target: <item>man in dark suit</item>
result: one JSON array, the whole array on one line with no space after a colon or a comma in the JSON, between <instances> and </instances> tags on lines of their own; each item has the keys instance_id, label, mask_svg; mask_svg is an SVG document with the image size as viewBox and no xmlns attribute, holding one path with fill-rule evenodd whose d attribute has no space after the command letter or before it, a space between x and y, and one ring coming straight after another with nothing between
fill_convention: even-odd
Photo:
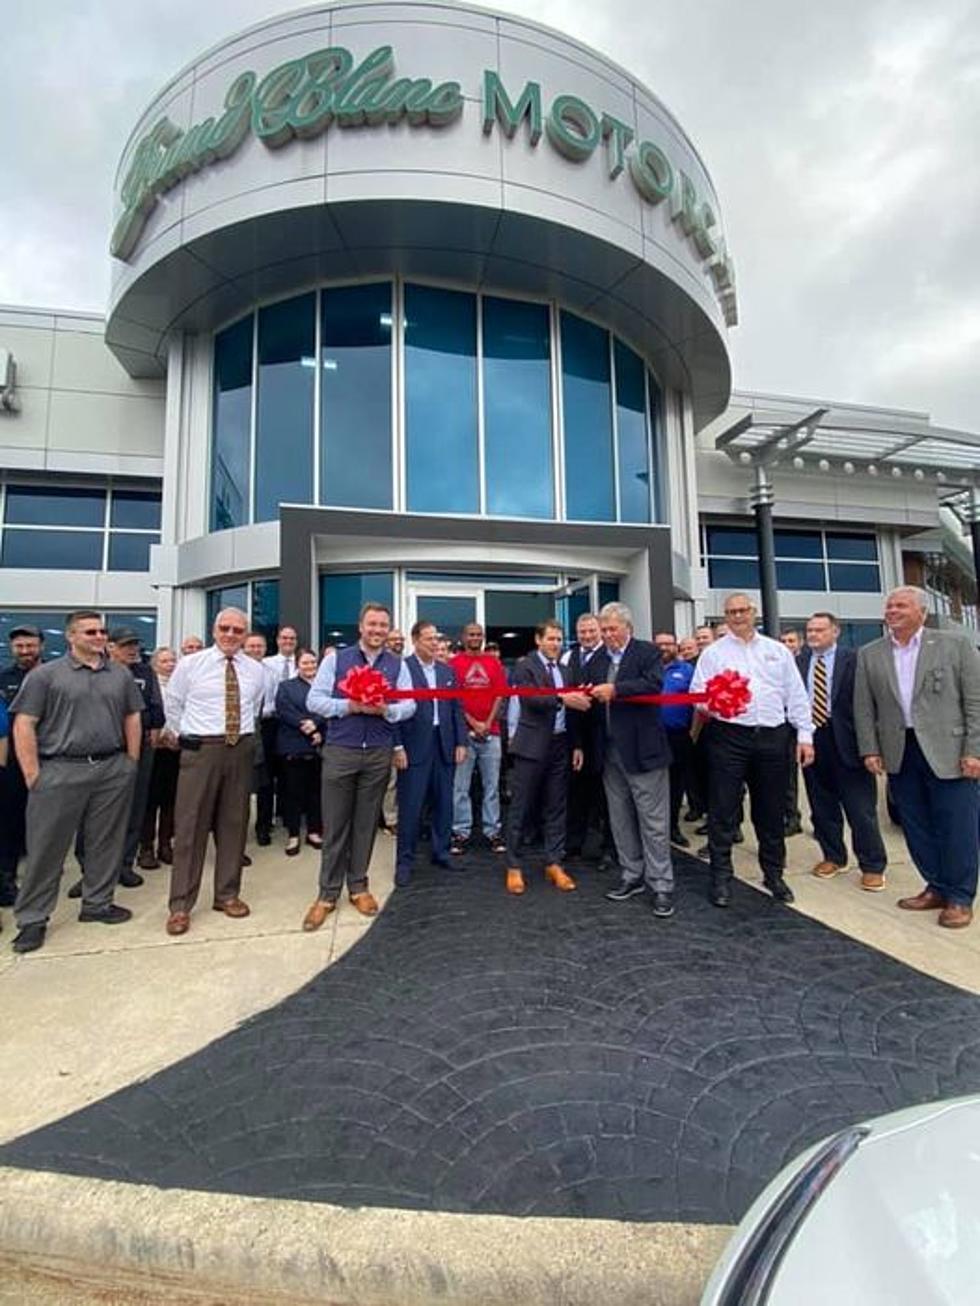
<instances>
[{"instance_id":1,"label":"man in dark suit","mask_svg":"<svg viewBox=\"0 0 980 1306\"><path fill-rule=\"evenodd\" d=\"M567 711L589 711L592 705L586 693L521 697L517 725L508 747L513 760L510 803L506 828L507 859L506 890L514 895L525 892L525 882L519 853L521 838L528 815L535 809L541 820L546 857L545 878L561 891L575 890L575 882L562 868L565 855L566 797L569 756L566 726ZM562 625L552 620L538 624L535 634L536 651L521 659L513 670L512 685L557 690L566 684L564 669L559 662L563 636ZM581 768L582 752L576 752L572 765Z\"/></svg>"},{"instance_id":2,"label":"man in dark suit","mask_svg":"<svg viewBox=\"0 0 980 1306\"><path fill-rule=\"evenodd\" d=\"M606 870L611 863L611 846L602 776L600 746L595 733L602 728L601 713L590 711L568 717L568 737L571 748L582 751L582 766L578 769L570 767L567 801L566 852L569 858L581 856L590 842L590 833L598 842L599 870ZM589 685L594 679L593 659L604 652L598 618L591 612L580 616L576 623L576 643L562 659L568 684Z\"/></svg>"},{"instance_id":3,"label":"man in dark suit","mask_svg":"<svg viewBox=\"0 0 980 1306\"><path fill-rule=\"evenodd\" d=\"M602 741L603 773L610 823L623 876L620 886L605 895L610 901L624 901L635 895L650 892L655 916L672 916L674 881L669 839L670 831L669 748L658 705L622 701L631 697L662 692L662 666L659 651L651 642L633 638L633 617L626 604L609 603L600 611L600 626L605 648L602 667L597 667L592 696L603 719Z\"/></svg>"},{"instance_id":4,"label":"man in dark suit","mask_svg":"<svg viewBox=\"0 0 980 1306\"><path fill-rule=\"evenodd\" d=\"M394 763L397 774L398 815L395 884L403 887L410 883L425 801L429 801L432 862L444 868L450 868L449 848L452 823L453 776L455 766L466 758L467 731L461 703L457 700L418 700L415 715L395 726ZM436 625L420 618L411 629L414 652L404 660L415 689L456 688L457 682L453 669L436 659L439 637Z\"/></svg>"},{"instance_id":5,"label":"man in dark suit","mask_svg":"<svg viewBox=\"0 0 980 1306\"><path fill-rule=\"evenodd\" d=\"M877 821L877 788L874 776L865 768L857 746L854 717L854 686L857 652L839 645L840 626L835 616L828 612L815 612L806 624L806 647L796 655L797 666L808 693L814 725L814 763L803 772L817 841L823 858L812 870L815 877L828 880L846 870L848 858L844 840L844 815L850 825L852 844L861 872L861 888L874 893L884 889L887 857Z\"/></svg>"}]
</instances>

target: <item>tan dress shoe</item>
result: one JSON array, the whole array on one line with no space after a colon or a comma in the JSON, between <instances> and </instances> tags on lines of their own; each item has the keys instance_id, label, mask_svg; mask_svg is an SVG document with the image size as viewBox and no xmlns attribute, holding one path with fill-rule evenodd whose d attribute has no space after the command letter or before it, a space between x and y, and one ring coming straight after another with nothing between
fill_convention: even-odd
<instances>
[{"instance_id":1,"label":"tan dress shoe","mask_svg":"<svg viewBox=\"0 0 980 1306\"><path fill-rule=\"evenodd\" d=\"M363 915L368 916L373 916L377 914L379 909L377 902L372 893L364 891L359 893L350 895L350 901L357 911Z\"/></svg>"},{"instance_id":2,"label":"tan dress shoe","mask_svg":"<svg viewBox=\"0 0 980 1306\"><path fill-rule=\"evenodd\" d=\"M846 866L839 865L830 861L824 860L815 865L812 870L812 875L817 878L822 879L831 879L847 870Z\"/></svg>"},{"instance_id":3,"label":"tan dress shoe","mask_svg":"<svg viewBox=\"0 0 980 1306\"><path fill-rule=\"evenodd\" d=\"M322 926L327 916L335 910L337 902L318 899L308 908L302 923L302 931L309 932L317 930Z\"/></svg>"},{"instance_id":4,"label":"tan dress shoe","mask_svg":"<svg viewBox=\"0 0 980 1306\"><path fill-rule=\"evenodd\" d=\"M973 910L970 906L959 904L948 904L940 911L937 924L943 927L951 929L965 928L971 924L973 917Z\"/></svg>"},{"instance_id":5,"label":"tan dress shoe","mask_svg":"<svg viewBox=\"0 0 980 1306\"><path fill-rule=\"evenodd\" d=\"M175 936L183 935L189 930L190 920L189 914L185 912L172 912L166 923L166 931L168 935Z\"/></svg>"},{"instance_id":6,"label":"tan dress shoe","mask_svg":"<svg viewBox=\"0 0 980 1306\"><path fill-rule=\"evenodd\" d=\"M934 888L928 887L915 896L899 899L897 905L901 909L911 911L919 911L938 910L945 907L945 900Z\"/></svg>"},{"instance_id":7,"label":"tan dress shoe","mask_svg":"<svg viewBox=\"0 0 980 1306\"><path fill-rule=\"evenodd\" d=\"M250 915L250 908L244 901L239 898L233 898L213 903L213 910L223 913L232 918L243 918Z\"/></svg>"},{"instance_id":8,"label":"tan dress shoe","mask_svg":"<svg viewBox=\"0 0 980 1306\"><path fill-rule=\"evenodd\" d=\"M545 876L548 881L561 891L572 891L576 889L576 883L564 870L559 864L550 864L545 867Z\"/></svg>"},{"instance_id":9,"label":"tan dress shoe","mask_svg":"<svg viewBox=\"0 0 980 1306\"><path fill-rule=\"evenodd\" d=\"M883 873L862 872L860 887L864 890L870 892L880 892L884 890L886 886L885 877Z\"/></svg>"},{"instance_id":10,"label":"tan dress shoe","mask_svg":"<svg viewBox=\"0 0 980 1306\"><path fill-rule=\"evenodd\" d=\"M506 872L506 891L511 894L520 895L525 892L525 884L522 872L517 868L508 868Z\"/></svg>"}]
</instances>

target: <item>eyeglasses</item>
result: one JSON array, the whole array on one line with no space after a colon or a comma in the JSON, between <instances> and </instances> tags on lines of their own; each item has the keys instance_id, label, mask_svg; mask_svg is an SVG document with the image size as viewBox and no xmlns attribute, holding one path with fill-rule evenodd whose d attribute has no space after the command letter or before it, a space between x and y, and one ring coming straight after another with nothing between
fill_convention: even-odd
<instances>
[{"instance_id":1,"label":"eyeglasses","mask_svg":"<svg viewBox=\"0 0 980 1306\"><path fill-rule=\"evenodd\" d=\"M86 637L93 637L101 635L107 635L107 628L103 627L83 629L78 632L78 633Z\"/></svg>"},{"instance_id":2,"label":"eyeglasses","mask_svg":"<svg viewBox=\"0 0 980 1306\"><path fill-rule=\"evenodd\" d=\"M237 634L244 635L247 629L243 626L236 626L224 624L219 624L217 628L220 633L227 634Z\"/></svg>"},{"instance_id":3,"label":"eyeglasses","mask_svg":"<svg viewBox=\"0 0 980 1306\"><path fill-rule=\"evenodd\" d=\"M729 608L725 610L725 617L746 615L752 612L753 608L750 606L742 606L740 607Z\"/></svg>"}]
</instances>

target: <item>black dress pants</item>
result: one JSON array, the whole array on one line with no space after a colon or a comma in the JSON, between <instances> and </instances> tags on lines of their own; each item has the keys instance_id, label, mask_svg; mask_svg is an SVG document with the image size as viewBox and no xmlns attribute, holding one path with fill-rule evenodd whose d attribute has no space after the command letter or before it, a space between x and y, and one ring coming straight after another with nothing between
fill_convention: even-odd
<instances>
[{"instance_id":1,"label":"black dress pants","mask_svg":"<svg viewBox=\"0 0 980 1306\"><path fill-rule=\"evenodd\" d=\"M546 864L562 864L565 855L566 801L568 764L568 754L565 733L551 735L547 753L541 760L515 757L512 774L512 795L505 828L508 867L521 868L519 852L526 819L533 811L540 815Z\"/></svg>"},{"instance_id":2,"label":"black dress pants","mask_svg":"<svg viewBox=\"0 0 980 1306\"><path fill-rule=\"evenodd\" d=\"M769 883L781 877L785 866L785 842L784 823L789 753L787 740L792 728L787 724L771 727L754 727L713 720L703 730L709 765L708 838L712 879L716 886L727 884L733 876L731 849L740 819L743 784L748 787L751 803L751 816L759 847L759 861L765 882Z\"/></svg>"},{"instance_id":3,"label":"black dress pants","mask_svg":"<svg viewBox=\"0 0 980 1306\"><path fill-rule=\"evenodd\" d=\"M256 791L256 832L257 836L270 834L272 828L278 799L281 806L282 793L276 793L282 787L281 770L281 761L276 751L278 731L278 719L274 716L262 718L260 727L264 762L263 773Z\"/></svg>"},{"instance_id":4,"label":"black dress pants","mask_svg":"<svg viewBox=\"0 0 980 1306\"><path fill-rule=\"evenodd\" d=\"M671 834L678 829L680 811L685 793L691 794L691 775L694 763L694 747L688 729L666 731L671 752L670 775L670 828Z\"/></svg>"},{"instance_id":5,"label":"black dress pants","mask_svg":"<svg viewBox=\"0 0 980 1306\"><path fill-rule=\"evenodd\" d=\"M289 837L299 837L301 833L302 817L306 817L307 834L322 835L321 796L321 767L319 754L312 753L303 755L281 757L281 804L284 823Z\"/></svg>"}]
</instances>

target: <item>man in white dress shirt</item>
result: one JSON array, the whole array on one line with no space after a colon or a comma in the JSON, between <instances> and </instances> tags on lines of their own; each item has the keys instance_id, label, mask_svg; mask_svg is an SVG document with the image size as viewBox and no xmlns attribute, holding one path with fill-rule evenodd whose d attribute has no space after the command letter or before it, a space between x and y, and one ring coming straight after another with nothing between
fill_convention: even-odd
<instances>
[{"instance_id":1,"label":"man in white dress shirt","mask_svg":"<svg viewBox=\"0 0 980 1306\"><path fill-rule=\"evenodd\" d=\"M749 596L738 591L727 596L723 610L728 631L700 653L690 692L701 692L713 676L730 668L748 677L752 697L746 713L728 721L710 715L703 731L708 763L708 837L711 872L710 901L721 908L729 905L733 870L731 849L738 827L743 785L748 786L764 881L775 900L791 903L794 895L782 876L785 866L784 808L788 779L790 730L797 729L796 761L805 768L813 761L813 726L808 698L791 653L783 644L756 631L757 609Z\"/></svg>"},{"instance_id":2,"label":"man in white dress shirt","mask_svg":"<svg viewBox=\"0 0 980 1306\"><path fill-rule=\"evenodd\" d=\"M249 909L240 896L241 870L246 836L254 749L254 734L260 720L266 680L262 665L242 651L249 624L244 613L233 607L220 612L214 622L212 646L180 660L165 689L166 728L180 739L181 755L175 810L175 833L167 934L186 934L199 890L208 835L213 829L215 841L214 909L236 918L249 916Z\"/></svg>"}]
</instances>

